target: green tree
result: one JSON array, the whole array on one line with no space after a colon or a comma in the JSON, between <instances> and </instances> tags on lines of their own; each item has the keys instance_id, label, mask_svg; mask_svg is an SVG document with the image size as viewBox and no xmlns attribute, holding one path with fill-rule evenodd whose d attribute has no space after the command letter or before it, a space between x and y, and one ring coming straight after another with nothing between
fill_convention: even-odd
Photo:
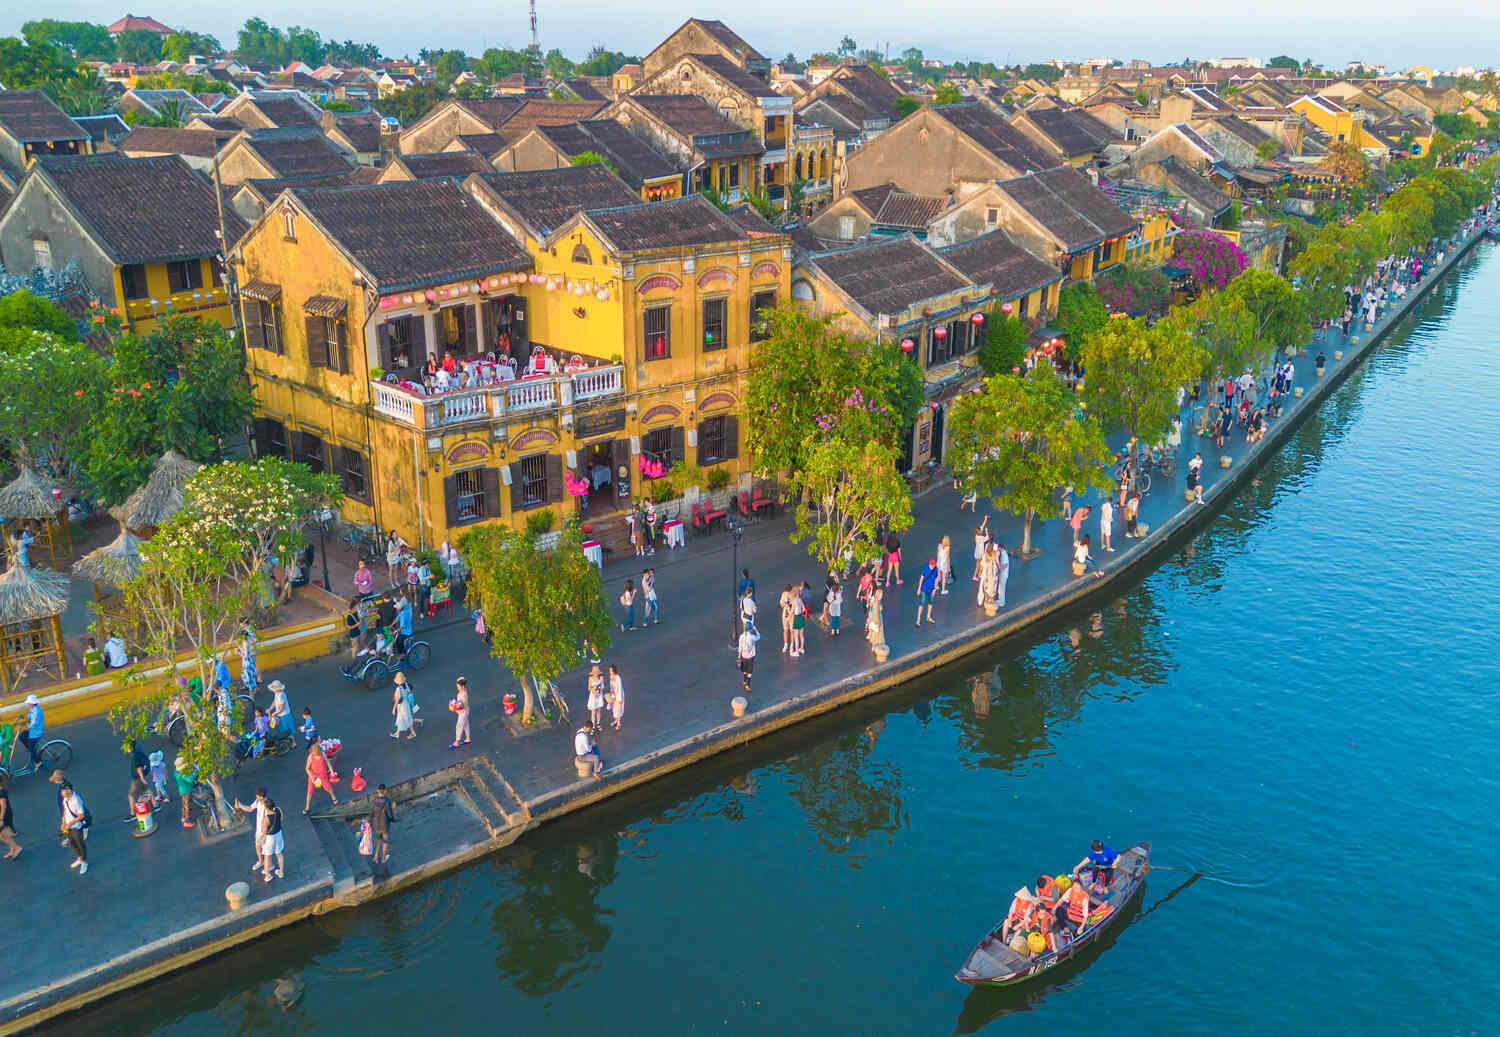
<instances>
[{"instance_id":1,"label":"green tree","mask_svg":"<svg viewBox=\"0 0 1500 1037\"><path fill-rule=\"evenodd\" d=\"M112 60L116 53L114 40L103 25L82 21L59 21L52 19L25 22L22 26L22 35L27 43L33 45L49 44L63 50L78 60Z\"/></svg>"},{"instance_id":2,"label":"green tree","mask_svg":"<svg viewBox=\"0 0 1500 1037\"><path fill-rule=\"evenodd\" d=\"M163 38L148 30L127 30L118 34L115 41L118 61L144 65L157 63L162 58Z\"/></svg>"},{"instance_id":3,"label":"green tree","mask_svg":"<svg viewBox=\"0 0 1500 1037\"><path fill-rule=\"evenodd\" d=\"M30 45L14 37L0 38L0 81L9 90L44 89L54 96L59 87L80 74L73 59L58 48L49 44Z\"/></svg>"},{"instance_id":4,"label":"green tree","mask_svg":"<svg viewBox=\"0 0 1500 1037\"><path fill-rule=\"evenodd\" d=\"M574 166L581 166L595 164L600 164L604 165L613 171L618 172L614 163L606 157L592 150L586 150L573 156L569 163Z\"/></svg>"},{"instance_id":5,"label":"green tree","mask_svg":"<svg viewBox=\"0 0 1500 1037\"><path fill-rule=\"evenodd\" d=\"M577 69L574 63L570 60L556 47L547 52L543 60L544 67L549 74L558 79L566 79L573 78L577 73Z\"/></svg>"},{"instance_id":6,"label":"green tree","mask_svg":"<svg viewBox=\"0 0 1500 1037\"><path fill-rule=\"evenodd\" d=\"M851 57L857 51L857 45L854 39L846 34L841 39L837 49L837 54L841 57Z\"/></svg>"},{"instance_id":7,"label":"green tree","mask_svg":"<svg viewBox=\"0 0 1500 1037\"><path fill-rule=\"evenodd\" d=\"M1019 319L1002 313L998 304L990 312L986 332L986 339L978 353L978 361L987 377L1010 373L1019 366L1024 356L1029 332Z\"/></svg>"},{"instance_id":8,"label":"green tree","mask_svg":"<svg viewBox=\"0 0 1500 1037\"><path fill-rule=\"evenodd\" d=\"M402 125L411 125L447 98L445 92L433 83L422 83L404 89L380 101L382 114L396 117Z\"/></svg>"},{"instance_id":9,"label":"green tree","mask_svg":"<svg viewBox=\"0 0 1500 1037\"><path fill-rule=\"evenodd\" d=\"M1285 68L1295 70L1300 69L1301 63L1296 59L1286 55L1278 55L1267 62L1267 68Z\"/></svg>"},{"instance_id":10,"label":"green tree","mask_svg":"<svg viewBox=\"0 0 1500 1037\"><path fill-rule=\"evenodd\" d=\"M117 98L109 86L90 71L71 78L49 91L58 105L70 116L84 116L104 114L112 108Z\"/></svg>"},{"instance_id":11,"label":"green tree","mask_svg":"<svg viewBox=\"0 0 1500 1037\"><path fill-rule=\"evenodd\" d=\"M747 380L748 443L759 471L790 473L793 479L804 468L808 450L819 437L817 418L841 410L856 391L874 404L869 437L894 446L901 431L911 426L924 399L921 371L892 343L875 344L846 334L835 327L832 318L817 318L791 307L763 311L768 337L754 346L754 361Z\"/></svg>"},{"instance_id":12,"label":"green tree","mask_svg":"<svg viewBox=\"0 0 1500 1037\"><path fill-rule=\"evenodd\" d=\"M381 58L380 48L372 43L357 43L351 39L339 43L329 40L325 42L324 58L326 62L349 66L368 66L376 64Z\"/></svg>"},{"instance_id":13,"label":"green tree","mask_svg":"<svg viewBox=\"0 0 1500 1037\"><path fill-rule=\"evenodd\" d=\"M1053 323L1061 332L1071 355L1075 355L1079 345L1108 321L1108 315L1096 288L1088 282L1077 282L1063 288L1059 294L1058 311Z\"/></svg>"},{"instance_id":14,"label":"green tree","mask_svg":"<svg viewBox=\"0 0 1500 1037\"><path fill-rule=\"evenodd\" d=\"M967 99L957 85L945 82L937 87L932 100L933 105L938 106L962 103Z\"/></svg>"},{"instance_id":15,"label":"green tree","mask_svg":"<svg viewBox=\"0 0 1500 1037\"><path fill-rule=\"evenodd\" d=\"M1176 413L1178 390L1199 372L1203 349L1194 341L1183 318L1168 317L1151 326L1139 319L1113 319L1083 342L1080 352L1085 367L1090 400L1096 405L1096 420L1122 428L1129 437L1131 453L1139 449L1140 439L1153 440L1165 430L1171 417Z\"/></svg>"},{"instance_id":16,"label":"green tree","mask_svg":"<svg viewBox=\"0 0 1500 1037\"><path fill-rule=\"evenodd\" d=\"M1020 378L1000 376L987 379L981 394L962 394L954 404L949 415L953 472L961 483L990 498L996 507L1023 518L1021 557L1032 556L1031 529L1034 518L1050 519L1061 515L1061 488L1070 485L1080 494L1085 487L1109 488L1106 466L1112 459L1098 425L1086 419L1072 392L1048 370Z\"/></svg>"},{"instance_id":17,"label":"green tree","mask_svg":"<svg viewBox=\"0 0 1500 1037\"><path fill-rule=\"evenodd\" d=\"M0 352L8 349L14 344L28 344L31 331L41 331L68 342L76 342L79 337L76 319L46 298L22 290L0 297Z\"/></svg>"},{"instance_id":18,"label":"green tree","mask_svg":"<svg viewBox=\"0 0 1500 1037\"><path fill-rule=\"evenodd\" d=\"M895 448L880 439L866 439L862 434L868 423L860 419L859 403L819 422L823 433L807 449L798 482L813 508L797 508L793 541L806 544L812 557L826 570L840 566L847 553L858 565L875 561L882 552L876 534L883 522L896 532L903 532L912 526L910 489L897 470Z\"/></svg>"},{"instance_id":19,"label":"green tree","mask_svg":"<svg viewBox=\"0 0 1500 1037\"><path fill-rule=\"evenodd\" d=\"M1237 293L1215 292L1202 297L1184 311L1184 320L1203 348L1199 372L1203 377L1212 379L1225 373L1236 373L1253 364L1260 350L1255 321L1242 296Z\"/></svg>"},{"instance_id":20,"label":"green tree","mask_svg":"<svg viewBox=\"0 0 1500 1037\"><path fill-rule=\"evenodd\" d=\"M1259 370L1269 358L1268 354L1295 348L1306 342L1311 330L1307 305L1285 278L1266 270L1250 269L1223 290L1241 298L1254 320L1255 339L1264 349L1264 353L1253 358L1252 366Z\"/></svg>"},{"instance_id":21,"label":"green tree","mask_svg":"<svg viewBox=\"0 0 1500 1037\"><path fill-rule=\"evenodd\" d=\"M1281 142L1274 137L1258 142L1255 148L1257 156L1264 161L1269 161L1275 158L1281 151Z\"/></svg>"},{"instance_id":22,"label":"green tree","mask_svg":"<svg viewBox=\"0 0 1500 1037\"><path fill-rule=\"evenodd\" d=\"M460 74L467 70L468 59L462 50L448 50L443 52L437 57L434 67L434 76L440 84L451 85Z\"/></svg>"},{"instance_id":23,"label":"green tree","mask_svg":"<svg viewBox=\"0 0 1500 1037\"><path fill-rule=\"evenodd\" d=\"M1036 78L1050 84L1055 82L1063 76L1063 70L1052 65L1046 64L1032 64L1026 66L1022 74L1024 78Z\"/></svg>"},{"instance_id":24,"label":"green tree","mask_svg":"<svg viewBox=\"0 0 1500 1037\"><path fill-rule=\"evenodd\" d=\"M162 41L162 56L182 64L187 62L194 55L213 57L222 53L223 49L218 39L210 35L183 30L177 30Z\"/></svg>"},{"instance_id":25,"label":"green tree","mask_svg":"<svg viewBox=\"0 0 1500 1037\"><path fill-rule=\"evenodd\" d=\"M20 332L12 339L8 334L0 351L0 445L16 462L32 467L42 467L64 477L73 477L86 446L88 421L98 403L104 379L105 361L89 346L42 331Z\"/></svg>"},{"instance_id":26,"label":"green tree","mask_svg":"<svg viewBox=\"0 0 1500 1037\"><path fill-rule=\"evenodd\" d=\"M899 120L903 119L923 106L917 98L906 96L896 98L893 102L893 108Z\"/></svg>"},{"instance_id":27,"label":"green tree","mask_svg":"<svg viewBox=\"0 0 1500 1037\"><path fill-rule=\"evenodd\" d=\"M523 723L530 723L541 682L552 681L577 663L584 640L601 650L610 644L611 618L604 603L599 569L583 556L578 523L567 522L552 549L542 549L534 536L504 527L483 525L465 533L458 541L470 568L469 593L476 594L491 640L491 654L518 676L524 695Z\"/></svg>"}]
</instances>

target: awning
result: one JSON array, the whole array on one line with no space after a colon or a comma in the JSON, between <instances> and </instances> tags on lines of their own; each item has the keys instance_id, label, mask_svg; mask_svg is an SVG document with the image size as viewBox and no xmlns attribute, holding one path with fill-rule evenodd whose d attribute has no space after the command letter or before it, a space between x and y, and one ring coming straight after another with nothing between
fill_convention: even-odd
<instances>
[{"instance_id":1,"label":"awning","mask_svg":"<svg viewBox=\"0 0 1500 1037\"><path fill-rule=\"evenodd\" d=\"M257 280L252 280L241 286L240 291L245 297L268 303L274 303L280 300L281 292L281 286Z\"/></svg>"},{"instance_id":2,"label":"awning","mask_svg":"<svg viewBox=\"0 0 1500 1037\"><path fill-rule=\"evenodd\" d=\"M304 313L313 316L334 319L343 317L347 309L347 302L342 298L323 295L317 295L307 299L303 306Z\"/></svg>"}]
</instances>

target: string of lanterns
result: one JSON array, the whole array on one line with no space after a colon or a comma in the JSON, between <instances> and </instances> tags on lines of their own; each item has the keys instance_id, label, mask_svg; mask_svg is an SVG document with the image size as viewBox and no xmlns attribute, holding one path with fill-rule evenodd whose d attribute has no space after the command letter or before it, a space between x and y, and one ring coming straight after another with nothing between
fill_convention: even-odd
<instances>
[{"instance_id":1,"label":"string of lanterns","mask_svg":"<svg viewBox=\"0 0 1500 1037\"><path fill-rule=\"evenodd\" d=\"M436 302L441 299L454 300L473 295L481 295L488 289L531 285L549 291L561 290L580 297L592 295L600 302L608 302L612 296L611 288L591 280L569 279L559 275L527 274L520 273L492 276L484 281L465 282L458 285L382 297L378 304L380 311L388 310L394 307Z\"/></svg>"}]
</instances>

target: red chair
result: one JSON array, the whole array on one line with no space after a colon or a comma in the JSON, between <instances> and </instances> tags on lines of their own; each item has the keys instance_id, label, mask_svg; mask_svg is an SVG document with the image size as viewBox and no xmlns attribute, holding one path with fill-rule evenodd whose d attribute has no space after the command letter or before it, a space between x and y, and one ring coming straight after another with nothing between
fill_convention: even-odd
<instances>
[{"instance_id":1,"label":"red chair","mask_svg":"<svg viewBox=\"0 0 1500 1037\"><path fill-rule=\"evenodd\" d=\"M749 493L746 491L741 491L738 495L738 508L742 516L749 518L752 514L752 510Z\"/></svg>"},{"instance_id":2,"label":"red chair","mask_svg":"<svg viewBox=\"0 0 1500 1037\"><path fill-rule=\"evenodd\" d=\"M703 517L706 523L711 527L714 521L725 519L727 512L716 509L710 501L703 504Z\"/></svg>"},{"instance_id":3,"label":"red chair","mask_svg":"<svg viewBox=\"0 0 1500 1037\"><path fill-rule=\"evenodd\" d=\"M690 524L695 535L709 532L709 525L703 515L701 502L695 502L692 507Z\"/></svg>"},{"instance_id":4,"label":"red chair","mask_svg":"<svg viewBox=\"0 0 1500 1037\"><path fill-rule=\"evenodd\" d=\"M756 488L754 496L751 501L751 508L757 515L761 508L770 508L774 512L776 504L775 499L771 497L762 496L760 490Z\"/></svg>"}]
</instances>

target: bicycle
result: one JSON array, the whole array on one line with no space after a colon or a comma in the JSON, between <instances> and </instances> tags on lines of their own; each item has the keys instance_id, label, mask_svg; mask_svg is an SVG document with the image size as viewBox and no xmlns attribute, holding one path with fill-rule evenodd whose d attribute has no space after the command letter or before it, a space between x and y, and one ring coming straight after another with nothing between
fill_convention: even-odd
<instances>
[{"instance_id":1,"label":"bicycle","mask_svg":"<svg viewBox=\"0 0 1500 1037\"><path fill-rule=\"evenodd\" d=\"M352 667L342 667L340 673L346 680L364 683L369 690L375 690L383 685L392 674L399 670L421 670L430 662L431 650L429 642L412 640L400 657L393 658L373 656L365 658Z\"/></svg>"},{"instance_id":2,"label":"bicycle","mask_svg":"<svg viewBox=\"0 0 1500 1037\"><path fill-rule=\"evenodd\" d=\"M344 544L354 549L360 558L368 562L383 559L385 554L384 538L377 527L351 523L345 525L341 539Z\"/></svg>"},{"instance_id":3,"label":"bicycle","mask_svg":"<svg viewBox=\"0 0 1500 1037\"><path fill-rule=\"evenodd\" d=\"M1129 488L1143 497L1150 493L1151 479L1145 468L1149 466L1150 460L1148 455L1145 464L1138 469L1133 461L1128 458L1120 463L1113 472L1116 484L1128 481Z\"/></svg>"},{"instance_id":4,"label":"bicycle","mask_svg":"<svg viewBox=\"0 0 1500 1037\"><path fill-rule=\"evenodd\" d=\"M71 763L73 754L71 744L64 739L56 738L43 741L32 755L30 762L17 770L11 770L15 746L20 742L19 738L12 738L0 748L0 774L8 778L20 778L40 771L66 769Z\"/></svg>"},{"instance_id":5,"label":"bicycle","mask_svg":"<svg viewBox=\"0 0 1500 1037\"><path fill-rule=\"evenodd\" d=\"M550 697L557 710L558 718L564 726L571 723L569 707L558 686L555 682L543 680L537 680L539 692L537 699L538 708L544 718L550 723L555 723L554 719L547 707L547 701Z\"/></svg>"}]
</instances>

